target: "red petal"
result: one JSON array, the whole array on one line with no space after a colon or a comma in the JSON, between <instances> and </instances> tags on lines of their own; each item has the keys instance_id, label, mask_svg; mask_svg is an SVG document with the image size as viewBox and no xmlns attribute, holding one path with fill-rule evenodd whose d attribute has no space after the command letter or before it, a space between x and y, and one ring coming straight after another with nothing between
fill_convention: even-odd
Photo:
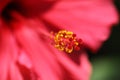
<instances>
[{"instance_id":1,"label":"red petal","mask_svg":"<svg viewBox=\"0 0 120 80\"><path fill-rule=\"evenodd\" d=\"M9 79L14 80L22 80L22 78L17 68L16 66L15 68L15 64L17 60L18 54L18 47L16 45L15 39L14 38L10 31L4 28L5 29L2 28L0 36L1 36L1 39L0 44L1 42L0 49L0 80L7 80L7 79L11 80ZM3 26L1 27L5 27L7 26Z\"/></svg>"},{"instance_id":2,"label":"red petal","mask_svg":"<svg viewBox=\"0 0 120 80\"><path fill-rule=\"evenodd\" d=\"M96 51L101 45L108 37L110 33L111 26L118 21L117 17L117 11L116 13L115 8L112 3L111 0L108 0L105 2L101 0L96 0L91 1L87 0L75 0L73 1L61 1L57 4L47 13L43 16L44 19L49 22L57 26L62 29L66 29L72 31L77 34L77 36L81 38L87 45L91 49L94 51Z\"/></svg>"}]
</instances>

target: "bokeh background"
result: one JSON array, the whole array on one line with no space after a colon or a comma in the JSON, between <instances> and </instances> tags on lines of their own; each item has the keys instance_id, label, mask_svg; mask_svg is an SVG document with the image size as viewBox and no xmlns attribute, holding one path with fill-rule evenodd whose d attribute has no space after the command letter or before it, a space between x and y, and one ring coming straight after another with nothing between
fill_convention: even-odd
<instances>
[{"instance_id":1,"label":"bokeh background","mask_svg":"<svg viewBox=\"0 0 120 80\"><path fill-rule=\"evenodd\" d=\"M97 54L88 54L90 55L90 59L93 66L93 71L92 75L91 80L120 80L120 20L119 20L119 22L116 26L115 24L112 30L111 34L108 40L106 41L98 52ZM120 4L120 0L114 0L114 3L118 12L118 14L120 15L120 6L119 8ZM120 19L120 16L119 17L119 18Z\"/></svg>"}]
</instances>

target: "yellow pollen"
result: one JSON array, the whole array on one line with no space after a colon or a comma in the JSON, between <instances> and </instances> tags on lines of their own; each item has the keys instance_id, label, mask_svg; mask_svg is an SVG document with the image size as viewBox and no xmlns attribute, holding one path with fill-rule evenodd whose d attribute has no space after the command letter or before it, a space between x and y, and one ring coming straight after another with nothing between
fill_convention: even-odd
<instances>
[{"instance_id":1,"label":"yellow pollen","mask_svg":"<svg viewBox=\"0 0 120 80\"><path fill-rule=\"evenodd\" d=\"M76 34L73 33L73 32L65 30L60 30L59 32L55 33L54 32L55 36L54 34L53 36L53 32L52 33L53 37L54 36L53 38L54 40L54 44L55 48L57 48L59 50L64 51L68 53L72 53L75 49L77 45L78 48L81 48L79 47L80 45L80 44L78 40L78 38L76 38Z\"/></svg>"}]
</instances>

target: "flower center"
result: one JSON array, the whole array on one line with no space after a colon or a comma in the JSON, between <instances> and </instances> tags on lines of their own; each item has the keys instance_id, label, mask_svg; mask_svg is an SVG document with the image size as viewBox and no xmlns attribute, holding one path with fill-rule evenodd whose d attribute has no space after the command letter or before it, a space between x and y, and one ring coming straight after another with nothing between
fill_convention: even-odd
<instances>
[{"instance_id":1,"label":"flower center","mask_svg":"<svg viewBox=\"0 0 120 80\"><path fill-rule=\"evenodd\" d=\"M55 48L57 48L59 50L64 51L68 53L72 53L75 49L75 51L79 51L81 48L82 43L83 45L82 39L78 38L77 38L76 34L73 33L73 32L65 30L61 30L56 33L52 32L52 37L53 35L52 39L54 39L54 43L53 41Z\"/></svg>"}]
</instances>

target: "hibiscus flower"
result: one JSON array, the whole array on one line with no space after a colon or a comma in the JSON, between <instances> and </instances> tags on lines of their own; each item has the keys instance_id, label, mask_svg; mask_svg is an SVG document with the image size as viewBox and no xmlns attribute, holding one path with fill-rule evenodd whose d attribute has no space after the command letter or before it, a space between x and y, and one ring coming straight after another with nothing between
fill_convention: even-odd
<instances>
[{"instance_id":1,"label":"hibiscus flower","mask_svg":"<svg viewBox=\"0 0 120 80\"><path fill-rule=\"evenodd\" d=\"M0 80L88 80L90 79L91 71L91 65L88 59L87 53L85 49L78 51L74 51L71 53L65 53L64 51L60 51L54 47L55 46L51 43L55 40L50 38L50 32L57 32L62 29L66 30L71 31L76 34L78 38L81 38L84 43L85 47L93 52L97 51L100 47L103 42L107 39L110 33L111 26L117 22L117 15L114 7L111 0L91 0L93 1L87 0L63 0L59 1L49 0L11 0L13 1L8 0L4 0L0 5Z\"/></svg>"}]
</instances>

